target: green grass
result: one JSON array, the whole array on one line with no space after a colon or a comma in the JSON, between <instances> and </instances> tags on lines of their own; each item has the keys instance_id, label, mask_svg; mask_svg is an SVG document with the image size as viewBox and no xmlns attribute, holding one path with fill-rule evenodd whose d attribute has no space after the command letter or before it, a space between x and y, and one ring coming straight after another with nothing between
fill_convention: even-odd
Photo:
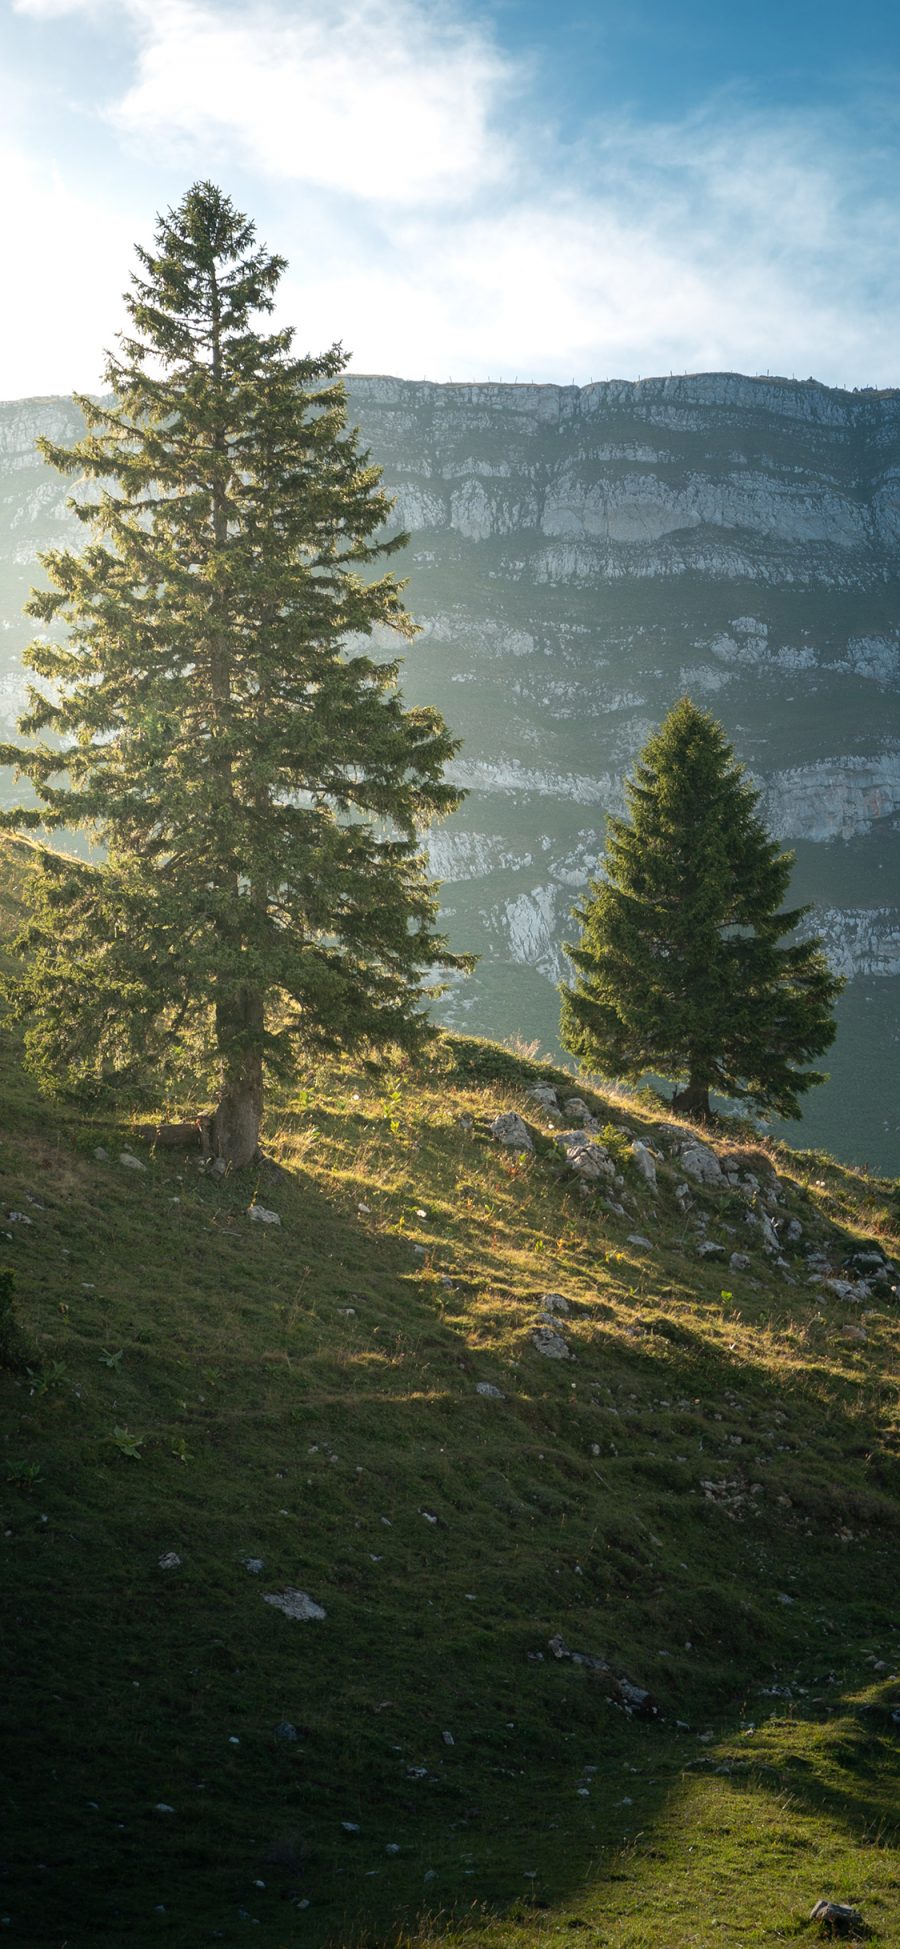
<instances>
[{"instance_id":1,"label":"green grass","mask_svg":"<svg viewBox=\"0 0 900 1949\"><path fill-rule=\"evenodd\" d=\"M3 1047L0 1255L13 1269L20 1344L0 1378L0 1478L8 1680L1 1705L7 1754L0 1906L11 1940L47 1946L263 1944L605 1945L605 1949L795 1941L819 1895L858 1902L877 1944L897 1940L900 1888L893 1838L897 1736L895 1420L896 1301L873 1299L864 1347L840 1339L850 1310L809 1281L802 1256L784 1274L748 1242L733 1192L698 1194L714 1235L731 1223L753 1262L745 1275L700 1262L665 1163L656 1200L626 1167L624 1220L568 1180L526 1084L542 1064L480 1043L444 1043L418 1071L317 1067L273 1113L260 1172L213 1184L190 1158L139 1151L145 1173L117 1162L130 1133L36 1099L9 1040ZM874 1236L893 1251L896 1188L820 1157L769 1148L749 1168L777 1165L784 1204L838 1265L851 1242ZM660 1718L627 1718L591 1672L551 1653L555 1634L653 1691ZM572 1361L544 1360L530 1339L542 1293L564 1293ZM536 1156L519 1160L490 1141L490 1117L516 1106L535 1131ZM653 1135L653 1106L614 1098L597 1108L617 1128ZM328 1616L294 1622L262 1599L289 1586L308 1592ZM252 1197L281 1214L280 1229L247 1221Z\"/></svg>"}]
</instances>

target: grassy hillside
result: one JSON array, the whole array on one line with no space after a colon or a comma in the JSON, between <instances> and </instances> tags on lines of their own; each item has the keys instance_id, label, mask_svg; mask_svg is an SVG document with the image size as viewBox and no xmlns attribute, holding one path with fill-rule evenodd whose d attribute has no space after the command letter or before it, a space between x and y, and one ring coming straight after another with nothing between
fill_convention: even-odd
<instances>
[{"instance_id":1,"label":"grassy hillside","mask_svg":"<svg viewBox=\"0 0 900 1949\"><path fill-rule=\"evenodd\" d=\"M808 1910L822 1894L858 1904L875 1944L898 1939L900 1876L891 1850L900 1708L896 1635L897 1505L891 1495L898 1332L895 1275L882 1265L869 1295L843 1299L827 1283L858 1249L896 1252L897 1188L817 1156L716 1140L733 1180L705 1189L686 1172L679 1150L689 1135L645 1103L585 1093L621 1182L586 1188L563 1163L556 1119L528 1093L540 1074L571 1096L572 1079L489 1044L446 1040L421 1069L315 1068L272 1114L265 1163L247 1179L213 1181L192 1156L154 1153L131 1132L37 1100L8 1038L2 1048L1 1254L15 1275L15 1321L1 1378L7 1749L0 1919L11 1940L69 1949L107 1945L324 1944L695 1946L816 1940ZM494 1142L490 1122L508 1108L527 1119L533 1155ZM326 1615L299 1620L265 1599L303 1591ZM655 1148L658 1190L645 1185L629 1146L636 1135ZM621 1678L653 1695L645 1711L629 1712ZM566 1359L539 1352L540 1325L562 1338ZM778 1227L777 1254L745 1213ZM279 1226L249 1219L251 1202L278 1213ZM723 1245L725 1258L698 1255L703 1236ZM590 1653L608 1673L556 1652ZM16 903L12 853L6 919Z\"/></svg>"}]
</instances>

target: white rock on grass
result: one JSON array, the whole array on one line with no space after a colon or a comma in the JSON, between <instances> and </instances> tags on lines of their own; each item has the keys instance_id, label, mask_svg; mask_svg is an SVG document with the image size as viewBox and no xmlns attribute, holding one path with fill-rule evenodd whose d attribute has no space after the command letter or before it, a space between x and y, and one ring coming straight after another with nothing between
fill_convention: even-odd
<instances>
[{"instance_id":1,"label":"white rock on grass","mask_svg":"<svg viewBox=\"0 0 900 1949\"><path fill-rule=\"evenodd\" d=\"M764 1245L767 1251L778 1251L780 1247L780 1241L770 1218L764 1211L755 1211L748 1209L744 1212L746 1225L761 1231Z\"/></svg>"},{"instance_id":2,"label":"white rock on grass","mask_svg":"<svg viewBox=\"0 0 900 1949\"><path fill-rule=\"evenodd\" d=\"M852 1930L855 1935L863 1921L860 1911L850 1905L836 1902L825 1898L818 1900L810 1913L810 1920L817 1920L830 1935L838 1934L848 1936Z\"/></svg>"},{"instance_id":3,"label":"white rock on grass","mask_svg":"<svg viewBox=\"0 0 900 1949\"><path fill-rule=\"evenodd\" d=\"M533 1331L532 1338L533 1344L538 1352L548 1358L561 1360L571 1358L569 1349L561 1335L550 1326L539 1326Z\"/></svg>"},{"instance_id":4,"label":"white rock on grass","mask_svg":"<svg viewBox=\"0 0 900 1949\"><path fill-rule=\"evenodd\" d=\"M297 1621L324 1620L327 1614L324 1608L316 1603L307 1593L294 1589L287 1589L282 1592L264 1594L263 1601L274 1608L281 1610L286 1616Z\"/></svg>"},{"instance_id":5,"label":"white rock on grass","mask_svg":"<svg viewBox=\"0 0 900 1949\"><path fill-rule=\"evenodd\" d=\"M615 1167L606 1149L592 1140L581 1131L570 1131L560 1135L557 1140L558 1147L564 1152L569 1168L588 1181L595 1181L604 1178L615 1179Z\"/></svg>"},{"instance_id":6,"label":"white rock on grass","mask_svg":"<svg viewBox=\"0 0 900 1949\"><path fill-rule=\"evenodd\" d=\"M118 1161L122 1167L140 1172L146 1172L147 1168L145 1163L128 1150L123 1150L119 1155Z\"/></svg>"},{"instance_id":7,"label":"white rock on grass","mask_svg":"<svg viewBox=\"0 0 900 1949\"><path fill-rule=\"evenodd\" d=\"M556 1087L546 1083L539 1083L531 1087L528 1092L529 1097L538 1103L543 1108L557 1112L559 1107Z\"/></svg>"},{"instance_id":8,"label":"white rock on grass","mask_svg":"<svg viewBox=\"0 0 900 1949\"><path fill-rule=\"evenodd\" d=\"M655 1189L657 1182L656 1166L652 1155L647 1145L638 1139L634 1139L631 1145L631 1150L637 1169L649 1186Z\"/></svg>"},{"instance_id":9,"label":"white rock on grass","mask_svg":"<svg viewBox=\"0 0 900 1949\"><path fill-rule=\"evenodd\" d=\"M871 1297L870 1287L863 1281L855 1282L847 1281L836 1278L827 1278L824 1283L838 1298L846 1303L859 1304Z\"/></svg>"},{"instance_id":10,"label":"white rock on grass","mask_svg":"<svg viewBox=\"0 0 900 1949\"><path fill-rule=\"evenodd\" d=\"M688 1144L681 1152L681 1164L684 1171L698 1182L713 1185L724 1184L724 1176L715 1153L707 1146L697 1141Z\"/></svg>"},{"instance_id":11,"label":"white rock on grass","mask_svg":"<svg viewBox=\"0 0 900 1949\"><path fill-rule=\"evenodd\" d=\"M505 1398L501 1390L493 1384L489 1382L482 1381L475 1384L475 1390L478 1395L484 1398L501 1400Z\"/></svg>"},{"instance_id":12,"label":"white rock on grass","mask_svg":"<svg viewBox=\"0 0 900 1949\"><path fill-rule=\"evenodd\" d=\"M548 1314L568 1314L570 1310L570 1303L566 1297L557 1293L549 1293L541 1297L540 1304L541 1312Z\"/></svg>"},{"instance_id":13,"label":"white rock on grass","mask_svg":"<svg viewBox=\"0 0 900 1949\"><path fill-rule=\"evenodd\" d=\"M725 1258L727 1249L719 1242L705 1238L697 1246L698 1255L702 1258Z\"/></svg>"},{"instance_id":14,"label":"white rock on grass","mask_svg":"<svg viewBox=\"0 0 900 1949\"><path fill-rule=\"evenodd\" d=\"M534 1147L531 1135L523 1119L515 1111L498 1114L491 1125L491 1135L501 1144L512 1147L520 1151L532 1152Z\"/></svg>"},{"instance_id":15,"label":"white rock on grass","mask_svg":"<svg viewBox=\"0 0 900 1949\"><path fill-rule=\"evenodd\" d=\"M281 1226L281 1219L279 1214L255 1202L248 1209L248 1216L251 1221L270 1225Z\"/></svg>"},{"instance_id":16,"label":"white rock on grass","mask_svg":"<svg viewBox=\"0 0 900 1949\"><path fill-rule=\"evenodd\" d=\"M175 1551L170 1551L162 1554L158 1559L159 1567L164 1570L176 1569L181 1566L181 1558Z\"/></svg>"},{"instance_id":17,"label":"white rock on grass","mask_svg":"<svg viewBox=\"0 0 900 1949\"><path fill-rule=\"evenodd\" d=\"M566 1114L575 1120L583 1122L592 1117L591 1109L584 1100L576 1096L565 1100L563 1107Z\"/></svg>"},{"instance_id":18,"label":"white rock on grass","mask_svg":"<svg viewBox=\"0 0 900 1949\"><path fill-rule=\"evenodd\" d=\"M652 1250L652 1241L643 1235L637 1234L628 1235L627 1242L633 1246L641 1249Z\"/></svg>"}]
</instances>

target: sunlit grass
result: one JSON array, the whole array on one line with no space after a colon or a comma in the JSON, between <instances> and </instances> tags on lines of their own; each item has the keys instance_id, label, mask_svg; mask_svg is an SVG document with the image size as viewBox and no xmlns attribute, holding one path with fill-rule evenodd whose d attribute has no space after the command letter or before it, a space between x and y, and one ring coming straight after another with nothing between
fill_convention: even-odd
<instances>
[{"instance_id":1,"label":"sunlit grass","mask_svg":"<svg viewBox=\"0 0 900 1949\"><path fill-rule=\"evenodd\" d=\"M10 1745L2 1903L14 1940L78 1948L245 1939L281 1944L605 1944L607 1949L793 1941L819 1894L859 1903L877 1943L897 1935L900 1895L892 1839L896 1737L896 1303L872 1299L864 1346L841 1340L848 1310L792 1257L786 1278L757 1247L746 1274L700 1261L663 1155L656 1199L627 1162L628 1132L653 1136L653 1105L621 1096L596 1105L620 1133L624 1218L579 1193L527 1088L532 1058L450 1043L419 1069L316 1065L271 1113L265 1165L246 1179L210 1183L192 1158L141 1152L144 1174L117 1163L130 1129L38 1101L5 1044L1 1216L26 1354L0 1377L10 1684L2 1706ZM895 1247L893 1188L824 1160L766 1145L790 1208L836 1258L858 1237ZM587 1670L552 1654L555 1636L652 1690L662 1717L628 1720ZM570 1361L542 1360L531 1336L544 1295L563 1294ZM527 1117L537 1150L520 1159L491 1142L489 1122L504 1107ZM261 1600L288 1587L305 1590L328 1611L324 1622L294 1623ZM711 1230L742 1222L727 1193L696 1193ZM281 1213L281 1228L248 1223L253 1197Z\"/></svg>"}]
</instances>

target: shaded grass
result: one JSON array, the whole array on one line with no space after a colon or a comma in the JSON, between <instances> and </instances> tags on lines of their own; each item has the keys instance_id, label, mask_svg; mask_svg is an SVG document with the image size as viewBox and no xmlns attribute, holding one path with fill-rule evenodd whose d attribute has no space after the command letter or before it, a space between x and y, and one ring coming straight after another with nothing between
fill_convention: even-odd
<instances>
[{"instance_id":1,"label":"shaded grass","mask_svg":"<svg viewBox=\"0 0 900 1949\"><path fill-rule=\"evenodd\" d=\"M420 1070L313 1069L272 1117L268 1159L255 1178L213 1184L188 1161L143 1152L145 1174L117 1162L128 1133L37 1101L5 1044L1 1208L33 1219L5 1225L28 1361L0 1382L10 1685L2 1709L10 1745L1 1902L16 1939L44 1944L239 1941L257 1917L263 1942L517 1944L594 1939L614 1946L792 1940L819 1894L860 1901L877 1940L890 1941L900 1899L889 1845L896 1778L894 1407L896 1304L873 1301L866 1347L841 1342L847 1311L795 1262L784 1275L756 1247L744 1276L697 1260L694 1217L705 1206L711 1231L741 1222L726 1194L700 1194L685 1220L664 1163L655 1200L624 1165L624 1220L565 1178L549 1127L503 1064L453 1042ZM819 1159L771 1147L786 1205L835 1261L855 1238L892 1239L892 1187ZM662 1721L628 1720L585 1669L552 1655L555 1634L652 1689ZM571 1362L541 1360L530 1337L543 1293L565 1294ZM529 1117L538 1151L520 1160L489 1142L489 1118L507 1106ZM307 1590L328 1612L324 1622L294 1623L262 1600L288 1586ZM625 1132L654 1133L651 1106L611 1097L602 1114ZM280 1230L247 1223L252 1196L281 1213Z\"/></svg>"}]
</instances>

